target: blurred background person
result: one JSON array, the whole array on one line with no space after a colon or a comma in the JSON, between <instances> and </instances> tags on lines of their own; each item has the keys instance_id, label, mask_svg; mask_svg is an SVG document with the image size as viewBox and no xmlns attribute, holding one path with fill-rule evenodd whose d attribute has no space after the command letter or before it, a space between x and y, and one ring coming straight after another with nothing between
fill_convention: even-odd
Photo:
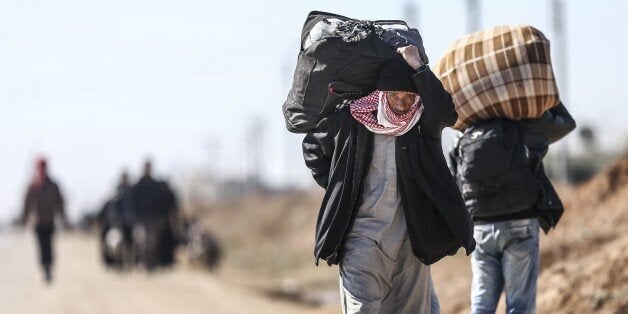
<instances>
[{"instance_id":1,"label":"blurred background person","mask_svg":"<svg viewBox=\"0 0 628 314\"><path fill-rule=\"evenodd\" d=\"M131 197L131 186L128 174L126 171L121 174L120 179L117 185L115 195L105 203L98 216L98 220L101 225L101 231L100 235L101 245L101 250L103 261L107 266L117 267L121 269L127 269L133 265L135 258L135 242L133 236L133 228L136 222L136 215Z\"/></svg>"},{"instance_id":2,"label":"blurred background person","mask_svg":"<svg viewBox=\"0 0 628 314\"><path fill-rule=\"evenodd\" d=\"M166 223L160 234L157 235L159 244L158 265L164 267L169 267L173 265L175 261L175 251L180 241L181 229L181 225L177 209L178 207L177 197L167 181L158 181L160 189L159 194L158 215L163 216L167 219Z\"/></svg>"},{"instance_id":3,"label":"blurred background person","mask_svg":"<svg viewBox=\"0 0 628 314\"><path fill-rule=\"evenodd\" d=\"M55 217L60 216L65 226L69 225L67 218L64 211L64 204L63 197L58 186L49 176L47 170L47 160L43 157L39 157L36 162L34 175L26 193L21 220L22 225L26 225L31 216L35 216L35 232L38 240L40 261L46 282L50 283L52 279L53 251L52 238L55 228Z\"/></svg>"},{"instance_id":4,"label":"blurred background person","mask_svg":"<svg viewBox=\"0 0 628 314\"><path fill-rule=\"evenodd\" d=\"M154 179L152 173L152 164L149 159L144 163L142 176L132 189L133 196L133 205L137 212L139 227L136 233L140 247L140 258L143 265L149 272L159 266L170 266L174 260L174 249L176 240L172 232L171 221L171 216L175 215L176 197L166 182L161 182Z\"/></svg>"}]
</instances>

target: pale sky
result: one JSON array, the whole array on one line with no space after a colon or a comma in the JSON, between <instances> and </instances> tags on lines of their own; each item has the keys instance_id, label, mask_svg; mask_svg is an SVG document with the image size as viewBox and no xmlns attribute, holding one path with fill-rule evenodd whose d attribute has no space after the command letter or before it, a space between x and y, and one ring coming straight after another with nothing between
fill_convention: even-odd
<instances>
[{"instance_id":1,"label":"pale sky","mask_svg":"<svg viewBox=\"0 0 628 314\"><path fill-rule=\"evenodd\" d=\"M121 169L128 168L135 179L145 156L152 156L158 174L176 179L191 171L211 167L222 176L242 174L248 149L245 135L253 117L260 116L265 126L258 139L265 147L262 157L263 179L277 185L285 184L310 185L311 180L301 158L300 145L301 135L291 135L285 130L281 108L289 88L298 50L301 27L308 11L321 10L364 19L404 19L403 0L387 1L200 1L158 1L2 0L0 4L0 196L0 222L17 215L35 156L41 152L49 157L51 171L66 195L68 211L74 219L83 209L94 209L108 195ZM623 1L572 1L567 1L568 75L565 102L579 123L594 123L606 147L611 147L627 136L626 105L621 94L625 85L628 68L623 56L628 49L625 40L627 3ZM452 41L466 33L465 0L431 1L413 1L421 8L417 19L430 60L434 63ZM505 24L530 24L540 29L552 40L549 1L485 1L481 2L481 28Z\"/></svg>"}]
</instances>

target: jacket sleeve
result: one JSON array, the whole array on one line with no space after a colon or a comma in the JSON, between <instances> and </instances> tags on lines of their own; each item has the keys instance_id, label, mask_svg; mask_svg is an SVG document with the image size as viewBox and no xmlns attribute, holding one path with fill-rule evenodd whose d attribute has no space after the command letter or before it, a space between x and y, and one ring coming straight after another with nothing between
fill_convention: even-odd
<instances>
[{"instance_id":1,"label":"jacket sleeve","mask_svg":"<svg viewBox=\"0 0 628 314\"><path fill-rule=\"evenodd\" d=\"M32 188L33 187L29 186L26 193L24 200L23 208L22 213L20 219L20 223L25 224L27 221L29 217L32 206L33 197L34 197L32 193Z\"/></svg>"},{"instance_id":2,"label":"jacket sleeve","mask_svg":"<svg viewBox=\"0 0 628 314\"><path fill-rule=\"evenodd\" d=\"M453 177L456 178L457 174L457 171L458 147L461 136L462 133L458 132L454 137L452 146L447 156L448 167L449 167Z\"/></svg>"},{"instance_id":3,"label":"jacket sleeve","mask_svg":"<svg viewBox=\"0 0 628 314\"><path fill-rule=\"evenodd\" d=\"M315 180L321 187L326 188L328 184L328 180L333 152L333 138L331 138L329 126L329 118L324 118L317 126L316 130L306 135L302 143L303 156L306 166L312 171L312 175Z\"/></svg>"},{"instance_id":4,"label":"jacket sleeve","mask_svg":"<svg viewBox=\"0 0 628 314\"><path fill-rule=\"evenodd\" d=\"M67 218L65 210L65 205L63 196L58 185L55 185L55 203L56 201L55 210L56 214L63 219L64 223L67 222Z\"/></svg>"},{"instance_id":5,"label":"jacket sleeve","mask_svg":"<svg viewBox=\"0 0 628 314\"><path fill-rule=\"evenodd\" d=\"M105 224L107 216L107 212L109 208L110 204L110 201L106 201L102 207L101 208L96 217L96 221L101 224Z\"/></svg>"},{"instance_id":6,"label":"jacket sleeve","mask_svg":"<svg viewBox=\"0 0 628 314\"><path fill-rule=\"evenodd\" d=\"M416 85L418 92L422 99L424 107L424 110L421 118L421 122L428 135L434 138L440 138L443 128L451 126L455 123L458 117L450 94L444 88L440 81L427 66L425 69L417 73L412 76Z\"/></svg>"},{"instance_id":7,"label":"jacket sleeve","mask_svg":"<svg viewBox=\"0 0 628 314\"><path fill-rule=\"evenodd\" d=\"M559 140L575 129L576 123L563 104L559 103L558 105L545 112L541 117L534 119L527 119L519 121L518 125L519 129L524 135L533 134L544 137L549 143L553 143Z\"/></svg>"}]
</instances>

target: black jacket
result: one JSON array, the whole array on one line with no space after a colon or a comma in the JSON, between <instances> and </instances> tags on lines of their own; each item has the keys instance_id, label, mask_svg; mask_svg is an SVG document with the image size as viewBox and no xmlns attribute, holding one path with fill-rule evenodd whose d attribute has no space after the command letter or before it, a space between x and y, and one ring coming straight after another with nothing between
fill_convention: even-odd
<instances>
[{"instance_id":1,"label":"black jacket","mask_svg":"<svg viewBox=\"0 0 628 314\"><path fill-rule=\"evenodd\" d=\"M534 159L532 162L538 166L536 173L541 194L536 206L540 220L541 226L546 233L557 224L564 211L564 207L557 193L546 175L543 167L542 160L548 150L549 144L553 143L559 140L576 128L576 123L562 103L545 112L540 118L534 119L526 119L516 122L522 137L522 141L530 151Z\"/></svg>"},{"instance_id":2,"label":"black jacket","mask_svg":"<svg viewBox=\"0 0 628 314\"><path fill-rule=\"evenodd\" d=\"M469 255L475 246L472 234L472 223L455 182L448 169L441 147L441 132L444 127L453 125L457 118L451 98L430 69L412 76L424 103L424 111L417 125L408 132L396 139L396 157L398 183L413 252L419 260L426 264L432 264L447 255L455 254L463 246ZM317 126L316 131L308 134L303 140L303 152L306 165L311 169L314 179L326 190L317 220L315 251L316 262L322 258L331 265L341 262L346 233L350 231L362 198L363 187L373 150L373 134L351 116L347 106L325 117Z\"/></svg>"},{"instance_id":3,"label":"black jacket","mask_svg":"<svg viewBox=\"0 0 628 314\"><path fill-rule=\"evenodd\" d=\"M563 105L561 104L545 112L540 118L532 119L523 119L518 121L506 120L516 125L523 143L528 148L530 159L525 161L528 165L534 169L536 178L536 182L530 184L537 184L540 192L540 196L533 207L521 213L523 215L539 217L542 229L547 233L549 229L556 226L564 210L562 203L555 190L545 173L542 162L543 158L547 152L549 144L557 141L569 133L576 127L576 123ZM456 150L456 144L449 155L452 170L456 176L457 165ZM523 216L515 214L510 214L497 217L492 217L492 220L506 220L515 219ZM506 202L509 200L492 200L498 203ZM507 197L504 193L501 197Z\"/></svg>"},{"instance_id":4,"label":"black jacket","mask_svg":"<svg viewBox=\"0 0 628 314\"><path fill-rule=\"evenodd\" d=\"M172 205L170 201L170 194L164 187L163 182L158 181L149 176L144 175L132 188L132 204L137 214L137 218L141 221L144 221L148 219L168 217Z\"/></svg>"}]
</instances>

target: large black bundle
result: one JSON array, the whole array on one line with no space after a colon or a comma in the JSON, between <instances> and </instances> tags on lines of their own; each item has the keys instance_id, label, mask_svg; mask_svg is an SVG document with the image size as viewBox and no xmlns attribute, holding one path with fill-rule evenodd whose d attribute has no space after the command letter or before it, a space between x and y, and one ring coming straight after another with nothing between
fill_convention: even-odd
<instances>
[{"instance_id":1,"label":"large black bundle","mask_svg":"<svg viewBox=\"0 0 628 314\"><path fill-rule=\"evenodd\" d=\"M413 44L418 47L424 63L429 63L424 51L420 34L416 29L409 28L404 21L394 20L383 20L373 21L357 20L326 12L313 11L308 14L301 34L301 47L293 80L293 85L282 108L288 130L295 133L307 133L314 129L323 116L348 100L356 99L364 96L375 90L375 84L379 71L384 64L394 58L399 57L396 48Z\"/></svg>"}]
</instances>

